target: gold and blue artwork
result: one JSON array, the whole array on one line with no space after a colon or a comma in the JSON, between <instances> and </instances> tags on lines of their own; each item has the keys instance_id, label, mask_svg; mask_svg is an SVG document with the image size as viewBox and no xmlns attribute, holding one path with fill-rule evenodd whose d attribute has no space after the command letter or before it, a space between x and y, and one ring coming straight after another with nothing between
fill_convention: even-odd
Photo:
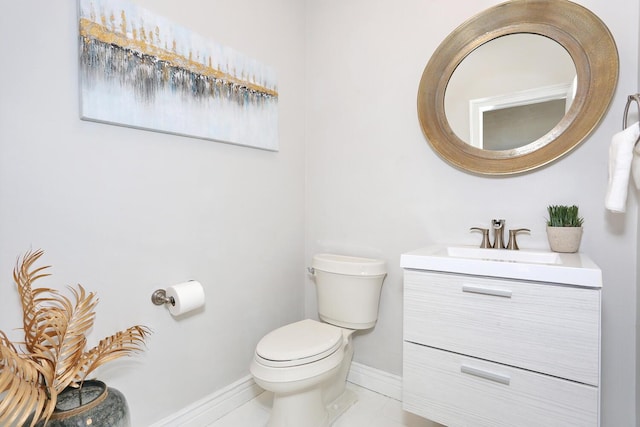
<instances>
[{"instance_id":1,"label":"gold and blue artwork","mask_svg":"<svg viewBox=\"0 0 640 427\"><path fill-rule=\"evenodd\" d=\"M235 144L274 151L278 151L278 92L276 74L271 68L232 49L213 42L128 1L120 0L78 0L79 12L81 118L88 120Z\"/></svg>"}]
</instances>

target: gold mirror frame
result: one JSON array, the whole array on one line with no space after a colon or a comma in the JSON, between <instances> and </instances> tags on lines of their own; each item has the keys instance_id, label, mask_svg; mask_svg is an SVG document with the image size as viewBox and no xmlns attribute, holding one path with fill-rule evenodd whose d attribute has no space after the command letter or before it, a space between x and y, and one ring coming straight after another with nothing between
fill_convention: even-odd
<instances>
[{"instance_id":1,"label":"gold mirror frame","mask_svg":"<svg viewBox=\"0 0 640 427\"><path fill-rule=\"evenodd\" d=\"M419 86L417 103L418 117L425 137L439 155L457 167L475 173L491 175L513 174L531 170L552 162L572 150L590 134L605 114L611 101L618 79L619 60L615 41L605 24L588 9L566 0L513 0L493 7L469 19L450 34L435 51L424 70ZM527 33L541 35L556 41L566 49L575 64L578 79L576 96L565 116L554 128L541 138L527 145L509 150L497 151L484 150L471 146L460 139L452 130L445 114L445 92L451 76L462 61L474 50L485 43L502 36L519 33Z\"/></svg>"}]
</instances>

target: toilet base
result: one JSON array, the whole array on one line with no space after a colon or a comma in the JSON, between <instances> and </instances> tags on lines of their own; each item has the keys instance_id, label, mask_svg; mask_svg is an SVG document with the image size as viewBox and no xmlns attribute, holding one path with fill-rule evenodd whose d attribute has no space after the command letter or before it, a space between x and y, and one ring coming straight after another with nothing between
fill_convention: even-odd
<instances>
[{"instance_id":1,"label":"toilet base","mask_svg":"<svg viewBox=\"0 0 640 427\"><path fill-rule=\"evenodd\" d=\"M329 425L332 425L337 419L353 405L358 401L356 393L351 390L345 389L344 393L327 406L327 410L329 415Z\"/></svg>"},{"instance_id":2,"label":"toilet base","mask_svg":"<svg viewBox=\"0 0 640 427\"><path fill-rule=\"evenodd\" d=\"M328 427L330 424L328 410L320 403L322 402L321 389L316 387L300 392L292 394L282 394L274 396L273 405L267 427Z\"/></svg>"},{"instance_id":3,"label":"toilet base","mask_svg":"<svg viewBox=\"0 0 640 427\"><path fill-rule=\"evenodd\" d=\"M267 427L329 427L345 412L358 401L356 393L351 390L346 389L340 396L326 406L316 404L321 401L321 389L312 389L305 392L288 395L280 395L278 398L273 400L273 406Z\"/></svg>"}]
</instances>

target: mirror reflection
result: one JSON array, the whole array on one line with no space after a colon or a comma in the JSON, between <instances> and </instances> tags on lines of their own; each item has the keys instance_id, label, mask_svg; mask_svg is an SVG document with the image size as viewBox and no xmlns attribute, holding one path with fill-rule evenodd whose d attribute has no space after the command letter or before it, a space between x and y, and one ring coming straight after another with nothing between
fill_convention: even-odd
<instances>
[{"instance_id":1,"label":"mirror reflection","mask_svg":"<svg viewBox=\"0 0 640 427\"><path fill-rule=\"evenodd\" d=\"M446 88L445 99L445 115L454 133L463 141L472 146L486 150L508 150L525 146L543 137L561 121L574 99L577 86L576 68L570 55L562 45L547 37L536 34L519 33L506 35L492 40L480 46L468 55L455 70Z\"/></svg>"}]
</instances>

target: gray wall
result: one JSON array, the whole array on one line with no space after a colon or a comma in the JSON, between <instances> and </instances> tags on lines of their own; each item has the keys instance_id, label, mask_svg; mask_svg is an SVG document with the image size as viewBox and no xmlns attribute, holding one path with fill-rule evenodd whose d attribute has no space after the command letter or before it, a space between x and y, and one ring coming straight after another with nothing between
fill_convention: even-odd
<instances>
[{"instance_id":1,"label":"gray wall","mask_svg":"<svg viewBox=\"0 0 640 427\"><path fill-rule=\"evenodd\" d=\"M355 337L355 361L401 376L402 370L402 274L398 261L401 253L437 242L478 243L478 235L467 232L470 226L487 226L491 218L506 218L508 228L525 227L532 229L531 236L521 236L520 247L547 247L544 222L547 204L578 203L586 221L582 249L600 265L604 274L602 336L602 401L603 427L635 426L636 388L636 322L637 196L632 190L626 215L607 214L604 207L609 143L620 127L626 96L638 88L638 4L637 0L579 1L600 16L611 30L617 42L621 60L620 81L610 110L596 131L570 155L542 169L515 177L493 178L475 176L450 167L429 147L419 128L416 113L416 97L419 80L428 59L444 37L471 15L499 2L495 0L457 0L453 2L410 0L399 2L391 0L309 1L307 7L308 178L307 257L315 252L329 250L383 257L389 262L389 275L384 282L379 322L372 332ZM307 284L307 314L316 314L312 283Z\"/></svg>"},{"instance_id":2,"label":"gray wall","mask_svg":"<svg viewBox=\"0 0 640 427\"><path fill-rule=\"evenodd\" d=\"M78 117L76 16L74 2L8 2L0 16L3 62L0 83L0 298L0 329L19 338L20 310L10 274L17 255L33 247L47 250L43 262L54 265L54 276L41 284L58 287L79 282L98 293L101 300L91 341L134 323L148 324L155 331L145 355L108 366L98 375L127 395L133 409L133 425L148 425L245 376L256 341L274 327L316 312L313 284L305 279L304 268L315 251L328 250L383 257L390 263L383 291L379 323L373 331L356 337L356 361L401 376L402 300L401 253L435 242L475 243L477 237L466 232L470 226L485 225L493 217L506 217L508 227L530 227L531 237L521 236L521 247L546 247L544 232L545 206L554 203L578 203L587 221L582 248L603 268L603 426L610 427L635 425L637 340L637 197L632 191L626 215L612 215L603 210L610 136L619 129L626 96L638 90L638 4L636 0L578 1L600 15L616 37L621 57L620 82L610 112L588 140L567 157L531 174L506 178L477 177L450 167L429 148L417 125L415 96L422 69L439 42L462 21L499 0L440 2L379 0L375 1L216 0L212 1L135 0L140 4L203 35L275 67L280 81L280 153L273 153L217 143L80 121ZM208 300L204 311L176 322L164 309L148 303L154 288L196 277L204 284Z\"/></svg>"},{"instance_id":3,"label":"gray wall","mask_svg":"<svg viewBox=\"0 0 640 427\"><path fill-rule=\"evenodd\" d=\"M0 85L0 261L0 329L19 337L21 322L18 298L10 275L17 256L32 247L46 250L43 264L53 264L53 277L41 281L41 285L60 288L78 282L99 295L96 323L90 339L94 341L135 323L148 324L154 331L145 355L109 364L97 375L125 393L132 409L132 426L146 426L246 376L256 342L269 330L303 316L305 147L304 142L304 4L295 0L228 0L138 1L143 6L210 39L231 47L277 69L280 85L279 120L280 152L276 153L212 142L82 121L78 119L77 26L75 1L48 2L28 0L5 4L0 19L2 62ZM163 308L150 304L152 290L189 279L201 280L207 297L205 310L177 321Z\"/></svg>"},{"instance_id":4,"label":"gray wall","mask_svg":"<svg viewBox=\"0 0 640 427\"><path fill-rule=\"evenodd\" d=\"M640 427L640 284L637 283L636 292L637 301L636 304L636 314L637 318L636 323L636 427ZM636 28L638 31L638 37L639 41L638 46L639 50L637 59L639 70L640 68L640 14L638 17L638 24ZM640 275L640 253L638 253L636 260L636 276ZM638 83L636 89L636 93L640 93L640 70L638 73ZM639 118L637 114L635 118Z\"/></svg>"}]
</instances>

